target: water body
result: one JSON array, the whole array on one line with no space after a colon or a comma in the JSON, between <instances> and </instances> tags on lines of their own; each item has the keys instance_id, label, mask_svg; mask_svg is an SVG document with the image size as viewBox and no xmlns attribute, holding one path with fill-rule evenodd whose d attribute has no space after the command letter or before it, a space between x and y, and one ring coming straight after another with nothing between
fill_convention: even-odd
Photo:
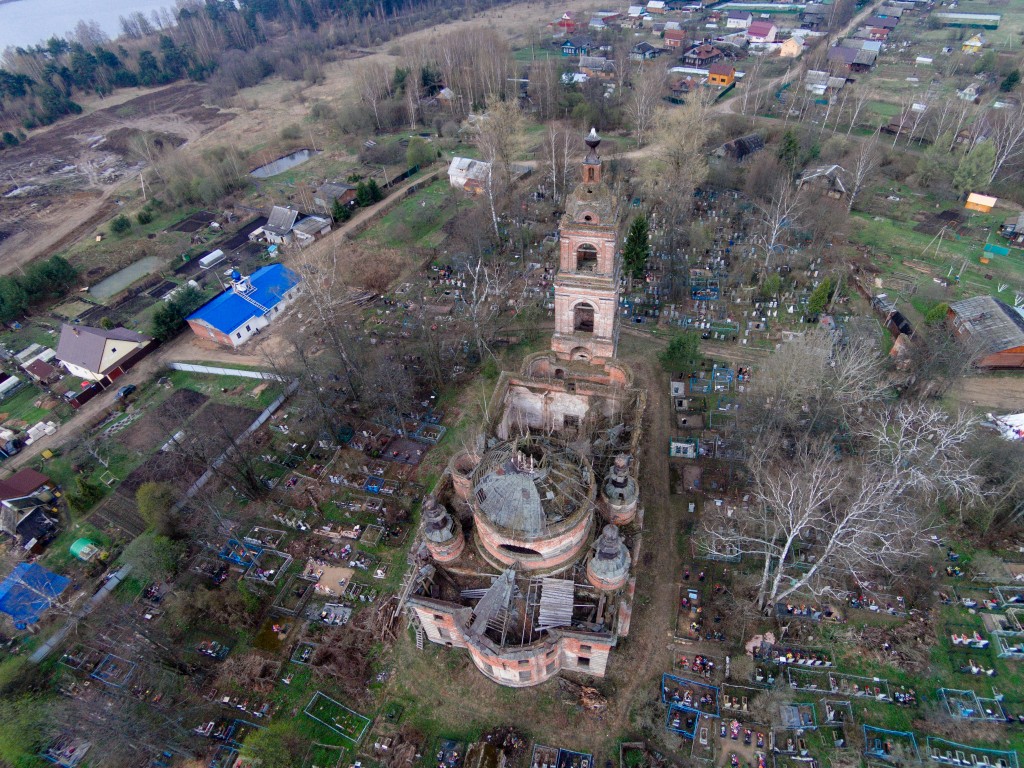
<instances>
[{"instance_id":1,"label":"water body","mask_svg":"<svg viewBox=\"0 0 1024 768\"><path fill-rule=\"evenodd\" d=\"M256 178L265 179L285 172L304 163L314 156L320 153L307 149L302 149L257 168L249 174Z\"/></svg>"},{"instance_id":2,"label":"water body","mask_svg":"<svg viewBox=\"0 0 1024 768\"><path fill-rule=\"evenodd\" d=\"M10 46L26 47L44 41L53 35L62 36L73 30L79 21L96 21L105 33L112 38L120 34L120 17L138 11L150 18L151 12L163 8L174 9L174 0L10 0L6 2L0 0L0 52Z\"/></svg>"},{"instance_id":3,"label":"water body","mask_svg":"<svg viewBox=\"0 0 1024 768\"><path fill-rule=\"evenodd\" d=\"M122 291L140 279L156 272L163 267L164 261L156 256L148 256L137 261L104 279L89 289L90 295L96 299L104 301Z\"/></svg>"}]
</instances>

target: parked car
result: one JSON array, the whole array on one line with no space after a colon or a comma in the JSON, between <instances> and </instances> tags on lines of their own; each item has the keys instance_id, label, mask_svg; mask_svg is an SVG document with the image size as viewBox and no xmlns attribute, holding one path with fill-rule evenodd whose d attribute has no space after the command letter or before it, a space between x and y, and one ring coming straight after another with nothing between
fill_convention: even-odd
<instances>
[{"instance_id":1,"label":"parked car","mask_svg":"<svg viewBox=\"0 0 1024 768\"><path fill-rule=\"evenodd\" d=\"M136 391L137 387L133 384L122 387L118 389L116 395L116 399L125 399Z\"/></svg>"}]
</instances>

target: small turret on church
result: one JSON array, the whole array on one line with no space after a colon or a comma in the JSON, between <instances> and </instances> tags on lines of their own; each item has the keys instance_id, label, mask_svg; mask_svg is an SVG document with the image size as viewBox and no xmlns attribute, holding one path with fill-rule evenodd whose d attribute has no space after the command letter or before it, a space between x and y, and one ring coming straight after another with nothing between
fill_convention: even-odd
<instances>
[{"instance_id":1,"label":"small turret on church","mask_svg":"<svg viewBox=\"0 0 1024 768\"><path fill-rule=\"evenodd\" d=\"M588 150L582 164L582 181L568 198L565 213L560 224L560 268L555 280L555 333L552 339L552 349L560 359L585 360L602 363L615 357L618 337L618 272L617 247L618 225L617 207L611 191L602 182L602 165L598 150L601 139L593 128L585 140Z\"/></svg>"}]
</instances>

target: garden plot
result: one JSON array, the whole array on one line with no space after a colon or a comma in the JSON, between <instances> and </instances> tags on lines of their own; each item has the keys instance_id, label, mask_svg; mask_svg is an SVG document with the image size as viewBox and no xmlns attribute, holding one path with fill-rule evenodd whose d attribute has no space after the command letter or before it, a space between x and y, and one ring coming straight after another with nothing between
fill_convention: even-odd
<instances>
[{"instance_id":1,"label":"garden plot","mask_svg":"<svg viewBox=\"0 0 1024 768\"><path fill-rule=\"evenodd\" d=\"M326 726L352 744L356 744L366 732L371 723L370 719L357 713L324 694L320 691L316 691L314 695L303 711L309 717Z\"/></svg>"}]
</instances>

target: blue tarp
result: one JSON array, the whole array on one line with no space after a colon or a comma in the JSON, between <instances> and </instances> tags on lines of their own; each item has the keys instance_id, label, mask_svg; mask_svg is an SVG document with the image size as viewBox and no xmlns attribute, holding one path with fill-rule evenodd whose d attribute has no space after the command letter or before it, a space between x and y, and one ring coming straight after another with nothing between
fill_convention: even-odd
<instances>
[{"instance_id":1,"label":"blue tarp","mask_svg":"<svg viewBox=\"0 0 1024 768\"><path fill-rule=\"evenodd\" d=\"M24 629L29 624L38 622L41 614L47 610L61 593L69 586L70 580L54 573L37 564L20 563L0 585L0 612L10 615L14 621L16 629Z\"/></svg>"}]
</instances>

